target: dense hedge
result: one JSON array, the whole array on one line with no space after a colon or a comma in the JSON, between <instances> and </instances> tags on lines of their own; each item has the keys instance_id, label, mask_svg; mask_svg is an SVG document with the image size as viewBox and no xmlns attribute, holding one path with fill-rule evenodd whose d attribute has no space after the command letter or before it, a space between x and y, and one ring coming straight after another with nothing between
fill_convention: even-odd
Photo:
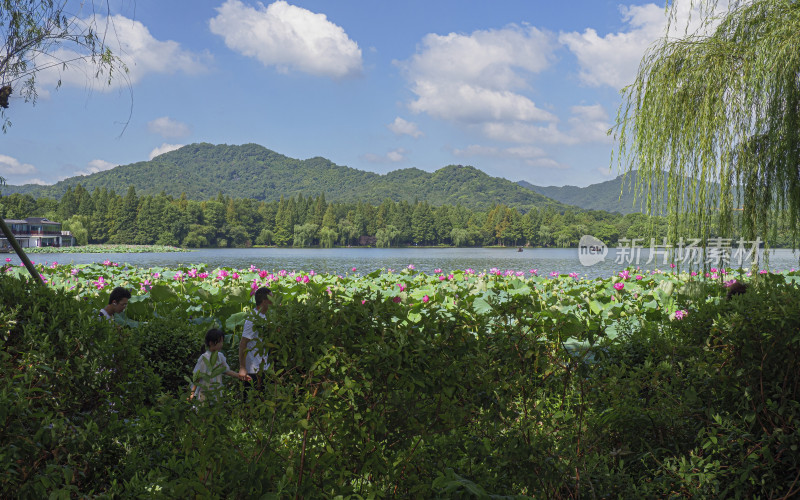
<instances>
[{"instance_id":1,"label":"dense hedge","mask_svg":"<svg viewBox=\"0 0 800 500\"><path fill-rule=\"evenodd\" d=\"M134 328L97 321L91 306L71 294L0 276L0 334L4 341L0 369L0 497L40 498L51 493L76 496L276 498L367 497L515 498L782 497L800 492L797 426L800 383L800 292L795 284L768 275L753 283L747 293L725 301L723 286L713 285L677 299L691 312L683 321L628 316L616 325L618 335L590 347L564 348L567 338L575 335L575 325L532 305L527 295L514 295L490 315L477 315L472 308L422 308L416 322L400 321L408 313L403 304L371 295L344 299L335 293L311 294L303 298L287 297L256 325L265 331L272 364L259 391L247 393L233 380L216 404L192 406L185 379L202 347L203 326L164 314ZM226 354L235 370L238 329L226 337Z\"/></svg>"}]
</instances>

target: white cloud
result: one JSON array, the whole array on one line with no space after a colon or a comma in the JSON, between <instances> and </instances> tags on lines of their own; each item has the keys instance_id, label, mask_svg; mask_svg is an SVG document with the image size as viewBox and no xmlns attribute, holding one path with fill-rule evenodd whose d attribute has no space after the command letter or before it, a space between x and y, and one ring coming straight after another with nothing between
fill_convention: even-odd
<instances>
[{"instance_id":1,"label":"white cloud","mask_svg":"<svg viewBox=\"0 0 800 500\"><path fill-rule=\"evenodd\" d=\"M554 122L543 126L526 122L514 121L503 122L499 121L486 122L482 126L482 131L485 136L494 140L524 144L537 143L572 145L591 142L610 143L612 139L607 136L607 131L611 126L607 112L601 105L588 105L584 106L573 106L570 110L572 115L568 120L569 130L565 131L559 129Z\"/></svg>"},{"instance_id":2,"label":"white cloud","mask_svg":"<svg viewBox=\"0 0 800 500\"><path fill-rule=\"evenodd\" d=\"M18 160L12 157L5 155L0 155L0 175L13 175L18 176L37 172L37 169L33 165L22 163Z\"/></svg>"},{"instance_id":3,"label":"white cloud","mask_svg":"<svg viewBox=\"0 0 800 500\"><path fill-rule=\"evenodd\" d=\"M490 121L556 122L554 115L537 107L531 99L520 92L529 89L528 75L540 72L549 66L555 46L550 35L535 28L512 25L499 30L476 31L469 35L451 33L447 35L428 34L423 38L419 51L407 61L397 63L403 70L416 97L409 105L412 111L463 124L477 124Z\"/></svg>"},{"instance_id":4,"label":"white cloud","mask_svg":"<svg viewBox=\"0 0 800 500\"><path fill-rule=\"evenodd\" d=\"M526 143L572 144L576 144L578 139L561 131L552 123L545 126L540 126L528 123L520 122L487 122L482 127L482 131L488 138L505 142Z\"/></svg>"},{"instance_id":5,"label":"white cloud","mask_svg":"<svg viewBox=\"0 0 800 500\"><path fill-rule=\"evenodd\" d=\"M604 177L609 178L613 178L615 177L615 173L613 171L610 167L599 167L595 170L599 173Z\"/></svg>"},{"instance_id":6,"label":"white cloud","mask_svg":"<svg viewBox=\"0 0 800 500\"><path fill-rule=\"evenodd\" d=\"M361 158L366 161L372 163L397 163L407 160L407 152L404 148L399 148L388 152L384 155L380 155L369 153L364 154Z\"/></svg>"},{"instance_id":7,"label":"white cloud","mask_svg":"<svg viewBox=\"0 0 800 500\"><path fill-rule=\"evenodd\" d=\"M471 145L464 149L453 149L453 155L460 157L469 157L478 156L500 158L510 158L528 160L544 156L545 152L540 148L533 146L524 146L505 148L498 148L490 146L476 145Z\"/></svg>"},{"instance_id":8,"label":"white cloud","mask_svg":"<svg viewBox=\"0 0 800 500\"><path fill-rule=\"evenodd\" d=\"M81 20L73 19L78 27L92 26L100 33L108 31L107 43L113 54L120 57L127 68L127 75L117 70L110 85L106 85L107 74L95 78L97 68L80 53L67 48L59 48L48 54L41 54L36 60L37 67L46 69L37 76L40 85L54 87L59 80L65 85L84 87L89 86L105 91L135 84L151 73L162 73L171 74L179 72L190 74L197 74L206 71L206 61L211 57L207 54L199 55L181 48L180 44L174 41L160 41L153 37L147 27L140 22L118 15L107 17L96 16ZM61 61L71 61L66 70L62 68Z\"/></svg>"},{"instance_id":9,"label":"white cloud","mask_svg":"<svg viewBox=\"0 0 800 500\"><path fill-rule=\"evenodd\" d=\"M528 161L527 164L533 167L539 168L554 169L567 169L571 168L567 165L556 161L550 158L539 158Z\"/></svg>"},{"instance_id":10,"label":"white cloud","mask_svg":"<svg viewBox=\"0 0 800 500\"><path fill-rule=\"evenodd\" d=\"M408 135L416 139L424 135L419 129L416 123L409 122L397 116L393 123L386 126L395 134L399 136L402 135Z\"/></svg>"},{"instance_id":11,"label":"white cloud","mask_svg":"<svg viewBox=\"0 0 800 500\"><path fill-rule=\"evenodd\" d=\"M535 146L521 146L505 148L499 148L490 146L476 145L471 145L463 149L454 149L453 154L458 157L471 157L478 156L501 159L507 159L518 160L525 165L538 168L559 169L565 169L570 167L547 157L545 151Z\"/></svg>"},{"instance_id":12,"label":"white cloud","mask_svg":"<svg viewBox=\"0 0 800 500\"><path fill-rule=\"evenodd\" d=\"M273 66L280 72L298 71L313 75L340 78L359 75L362 70L362 54L356 42L352 41L341 27L329 21L326 15L312 12L306 9L291 5L283 0L276 1L265 8L261 5L257 8L247 6L238 0L228 0L217 9L218 15L209 21L211 32L222 37L229 48L246 56L255 58L266 66Z\"/></svg>"},{"instance_id":13,"label":"white cloud","mask_svg":"<svg viewBox=\"0 0 800 500\"><path fill-rule=\"evenodd\" d=\"M39 185L50 185L51 183L46 182L43 180L39 178L28 178L30 179L23 180L16 183L16 185L36 184Z\"/></svg>"},{"instance_id":14,"label":"white cloud","mask_svg":"<svg viewBox=\"0 0 800 500\"><path fill-rule=\"evenodd\" d=\"M619 89L633 83L640 62L648 48L665 34L669 18L662 4L651 4L637 6L620 6L622 20L628 25L626 30L601 36L594 29L588 28L582 33L574 32L560 34L559 42L567 46L577 58L580 66L579 76L582 82L591 86L601 86L606 85ZM692 9L690 2L679 2L675 17L670 26L670 35L675 36L707 30L716 24L702 27L700 21L703 17L697 8ZM720 1L717 12L727 11L727 1Z\"/></svg>"},{"instance_id":15,"label":"white cloud","mask_svg":"<svg viewBox=\"0 0 800 500\"><path fill-rule=\"evenodd\" d=\"M119 165L118 164L99 159L96 159L89 162L86 169L74 172L70 177L80 175L90 175L102 171L109 170Z\"/></svg>"},{"instance_id":16,"label":"white cloud","mask_svg":"<svg viewBox=\"0 0 800 500\"><path fill-rule=\"evenodd\" d=\"M147 126L148 130L152 133L158 134L165 138L178 138L190 135L190 128L186 124L172 119L167 116L164 116L148 122Z\"/></svg>"},{"instance_id":17,"label":"white cloud","mask_svg":"<svg viewBox=\"0 0 800 500\"><path fill-rule=\"evenodd\" d=\"M184 146L183 144L170 144L164 143L156 148L152 150L149 154L149 160L151 160L158 156L168 152L176 150Z\"/></svg>"},{"instance_id":18,"label":"white cloud","mask_svg":"<svg viewBox=\"0 0 800 500\"><path fill-rule=\"evenodd\" d=\"M570 135L580 142L589 142L612 143L611 137L607 133L611 125L609 116L605 109L597 103L596 105L578 106L573 106L571 109L573 116L568 121L571 127Z\"/></svg>"}]
</instances>

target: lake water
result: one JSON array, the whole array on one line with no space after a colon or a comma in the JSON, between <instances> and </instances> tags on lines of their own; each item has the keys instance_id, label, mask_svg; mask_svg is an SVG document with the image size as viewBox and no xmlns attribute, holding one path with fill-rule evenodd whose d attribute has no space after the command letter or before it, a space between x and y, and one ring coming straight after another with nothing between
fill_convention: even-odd
<instances>
[{"instance_id":1,"label":"lake water","mask_svg":"<svg viewBox=\"0 0 800 500\"><path fill-rule=\"evenodd\" d=\"M527 272L535 268L541 276L551 272L568 273L574 272L590 278L608 277L629 266L650 270L655 268L668 269L662 262L648 262L649 251L643 248L637 259L628 248L610 248L604 260L588 266L586 256L580 257L577 249L527 248L520 252L515 248L402 248L396 249L362 248L308 249L282 248L251 248L247 249L203 249L189 252L169 253L49 254L30 254L31 259L36 263L83 264L109 260L142 268L188 266L203 263L213 268L226 266L243 270L251 266L270 271L311 271L338 274L352 273L354 266L360 275L379 269L401 270L412 264L419 271L433 273L436 268L445 271L470 268L478 272L494 268ZM770 269L779 271L799 268L800 254L784 248L770 252ZM20 262L15 254L8 255L16 265Z\"/></svg>"}]
</instances>

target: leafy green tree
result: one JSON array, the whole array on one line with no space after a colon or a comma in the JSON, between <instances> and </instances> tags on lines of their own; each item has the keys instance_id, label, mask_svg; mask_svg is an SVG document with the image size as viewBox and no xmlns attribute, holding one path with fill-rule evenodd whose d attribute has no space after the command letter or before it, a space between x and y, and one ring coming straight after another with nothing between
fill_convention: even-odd
<instances>
[{"instance_id":1,"label":"leafy green tree","mask_svg":"<svg viewBox=\"0 0 800 500\"><path fill-rule=\"evenodd\" d=\"M274 240L274 235L272 231L266 228L263 228L254 242L258 245L271 245Z\"/></svg>"},{"instance_id":2,"label":"leafy green tree","mask_svg":"<svg viewBox=\"0 0 800 500\"><path fill-rule=\"evenodd\" d=\"M318 228L317 224L309 223L308 224L298 225L294 225L293 246L298 247L307 247L312 246L316 238Z\"/></svg>"},{"instance_id":3,"label":"leafy green tree","mask_svg":"<svg viewBox=\"0 0 800 500\"><path fill-rule=\"evenodd\" d=\"M59 201L57 213L57 220L64 221L68 219L78 212L79 204L78 199L73 191L71 186L68 186L66 191Z\"/></svg>"},{"instance_id":4,"label":"leafy green tree","mask_svg":"<svg viewBox=\"0 0 800 500\"><path fill-rule=\"evenodd\" d=\"M37 201L33 196L29 194L23 195L16 193L11 194L11 195L0 197L0 207L2 207L2 217L10 219L23 219L27 217L35 216L38 210Z\"/></svg>"},{"instance_id":5,"label":"leafy green tree","mask_svg":"<svg viewBox=\"0 0 800 500\"><path fill-rule=\"evenodd\" d=\"M774 226L788 226L792 234L792 245L797 247L800 210L800 46L800 3L794 0L773 0L731 1L728 11L718 20L710 15L718 0L697 0L690 3L707 6L703 22L704 30L680 38L665 37L648 51L640 65L635 82L624 90L614 130L618 142L617 163L624 172L638 170L637 195L646 197L648 213L656 213L665 199L668 205L671 237L688 234L707 238L714 222L723 235L732 235L735 210L741 208L742 232L747 239L769 234ZM672 0L672 10L676 12L678 1Z\"/></svg>"},{"instance_id":6,"label":"leafy green tree","mask_svg":"<svg viewBox=\"0 0 800 500\"><path fill-rule=\"evenodd\" d=\"M431 207L425 202L420 202L415 205L412 215L411 222L412 239L415 244L425 244L432 243L435 237L434 219Z\"/></svg>"},{"instance_id":7,"label":"leafy green tree","mask_svg":"<svg viewBox=\"0 0 800 500\"><path fill-rule=\"evenodd\" d=\"M334 229L329 227L322 227L319 231L319 236L320 246L324 248L333 248L338 237L338 235Z\"/></svg>"},{"instance_id":8,"label":"leafy green tree","mask_svg":"<svg viewBox=\"0 0 800 500\"><path fill-rule=\"evenodd\" d=\"M133 243L138 232L136 224L137 214L139 201L134 187L130 186L124 198L116 197L109 208L109 216L111 224L109 231L109 241L116 243L129 244Z\"/></svg>"},{"instance_id":9,"label":"leafy green tree","mask_svg":"<svg viewBox=\"0 0 800 500\"><path fill-rule=\"evenodd\" d=\"M62 223L62 229L66 231L70 231L75 240L78 245L88 245L88 239L89 231L88 229L90 224L88 216L74 215L70 218Z\"/></svg>"},{"instance_id":10,"label":"leafy green tree","mask_svg":"<svg viewBox=\"0 0 800 500\"><path fill-rule=\"evenodd\" d=\"M274 239L276 244L280 246L288 245L293 235L292 208L295 204L289 204L282 196L278 206L275 221Z\"/></svg>"}]
</instances>

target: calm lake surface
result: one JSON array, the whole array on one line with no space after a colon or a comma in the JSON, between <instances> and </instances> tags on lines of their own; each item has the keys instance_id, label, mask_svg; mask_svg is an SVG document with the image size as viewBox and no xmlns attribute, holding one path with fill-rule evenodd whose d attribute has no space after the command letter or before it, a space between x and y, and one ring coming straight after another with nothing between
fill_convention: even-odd
<instances>
[{"instance_id":1,"label":"calm lake surface","mask_svg":"<svg viewBox=\"0 0 800 500\"><path fill-rule=\"evenodd\" d=\"M84 264L108 260L141 268L191 266L203 263L213 268L222 267L245 269L251 266L270 271L311 271L336 274L352 273L354 266L360 275L379 269L400 270L412 265L419 271L432 274L436 268L446 271L471 268L478 272L494 268L527 272L535 268L540 276L551 272L566 273L574 272L590 278L608 277L629 266L637 267L637 259L628 248L610 248L604 260L590 265L583 265L577 249L527 248L521 253L515 248L410 248L389 249L367 248L303 249L285 248L251 248L247 249L203 249L189 252L169 253L47 254L29 254L35 263ZM780 271L800 268L800 254L784 249L770 251L769 269ZM648 262L649 251L643 248L638 258L638 267L645 270L670 268L662 262ZM16 254L6 254L15 265L20 262ZM744 263L743 268L751 267Z\"/></svg>"}]
</instances>

